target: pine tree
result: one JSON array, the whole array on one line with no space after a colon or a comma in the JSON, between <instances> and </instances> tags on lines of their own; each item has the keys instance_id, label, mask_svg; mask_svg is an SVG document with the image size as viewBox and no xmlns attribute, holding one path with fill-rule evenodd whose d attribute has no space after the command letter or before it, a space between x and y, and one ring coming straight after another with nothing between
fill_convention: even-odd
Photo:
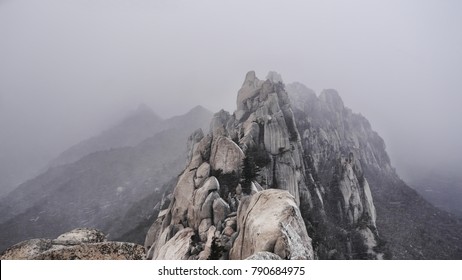
<instances>
[{"instance_id":1,"label":"pine tree","mask_svg":"<svg viewBox=\"0 0 462 280\"><path fill-rule=\"evenodd\" d=\"M251 190L252 179L253 180L254 180L260 170L260 168L256 165L255 160L252 154L248 153L244 159L241 183L242 189L244 193L249 194L250 194Z\"/></svg>"},{"instance_id":2,"label":"pine tree","mask_svg":"<svg viewBox=\"0 0 462 280\"><path fill-rule=\"evenodd\" d=\"M224 247L218 244L217 240L219 239L217 237L213 237L211 245L211 252L208 258L206 259L211 260L219 260L222 256L223 250L224 252Z\"/></svg>"}]
</instances>

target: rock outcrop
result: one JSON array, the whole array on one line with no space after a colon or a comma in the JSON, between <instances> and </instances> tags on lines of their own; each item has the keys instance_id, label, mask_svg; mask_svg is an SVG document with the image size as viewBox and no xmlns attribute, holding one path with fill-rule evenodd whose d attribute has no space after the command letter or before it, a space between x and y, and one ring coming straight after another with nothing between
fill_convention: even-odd
<instances>
[{"instance_id":1,"label":"rock outcrop","mask_svg":"<svg viewBox=\"0 0 462 280\"><path fill-rule=\"evenodd\" d=\"M94 229L80 228L64 234L53 240L47 239L35 239L24 241L13 246L6 250L0 257L3 260L19 260L23 259L32 260L74 260L78 259L87 260L140 260L145 258L145 251L143 247L134 243L118 242L108 242L106 236L100 231Z\"/></svg>"},{"instance_id":2,"label":"rock outcrop","mask_svg":"<svg viewBox=\"0 0 462 280\"><path fill-rule=\"evenodd\" d=\"M375 259L383 257L384 248L378 248L379 238L376 222L376 210L369 185L363 170L363 165L381 165L387 173L392 170L386 153L379 153L370 147L371 142L383 144L381 138L371 130L368 122L360 116L353 114L350 109L345 108L342 100L335 90L324 90L318 97L310 90L301 84L297 83L287 86L292 102L297 128L301 136L301 141L304 153L304 162L306 169L307 184L313 196L313 205L303 205L305 222L314 234L313 238L318 245L315 250L318 257L323 259L336 258L346 259L359 258ZM360 237L366 230L369 234L367 241Z\"/></svg>"},{"instance_id":3,"label":"rock outcrop","mask_svg":"<svg viewBox=\"0 0 462 280\"><path fill-rule=\"evenodd\" d=\"M255 194L251 197L249 203L242 203L238 213L238 225L241 226L238 230L238 235L230 252L230 259L245 259L259 252L267 252L274 253L282 259L313 259L313 250L311 244L311 240L306 231L299 209L295 203L293 196L286 191L272 189L262 191Z\"/></svg>"},{"instance_id":4,"label":"rock outcrop","mask_svg":"<svg viewBox=\"0 0 462 280\"><path fill-rule=\"evenodd\" d=\"M188 139L188 164L181 174L140 201L136 208L128 210L122 220L106 220L104 226L117 232L128 224L134 226L125 235L139 235L140 228L149 229L144 242L144 249L132 244L106 241L106 237L98 231L76 230L62 235L56 239L34 239L16 245L6 251L2 259L102 259L131 258L196 260L215 259L387 259L462 258L462 245L458 236L462 235L462 226L446 213L437 210L414 192L397 176L386 153L384 141L374 132L366 119L346 108L336 90L325 90L318 96L302 84L296 83L285 86L279 73L271 72L265 80L259 80L252 70L246 76L237 98L237 108L233 115L223 110L213 116L208 135L198 128ZM21 226L25 221L35 222L50 215L35 216L42 208L51 209L53 220L63 206L62 199L53 199L61 206L54 205L44 195L41 202L22 214L4 218L2 237L29 233ZM170 158L172 154L163 147L182 140L172 137L165 137L161 145L145 142L136 147L119 150L122 159L130 159L133 150L140 156L135 162L163 164L159 156L150 156L148 152L157 151ZM172 169L164 165L164 172L153 174L150 169L129 168L135 172L132 180L149 190L145 177L160 179ZM63 169L81 182L84 174L94 171L87 159L86 164L70 165ZM62 180L69 181L69 176L46 176L39 187L27 196L39 196L43 186L51 185L54 191ZM84 199L79 195L80 188L70 188L71 193L85 201L99 202L95 207L76 207L92 211L102 200ZM119 203L127 203L125 187L117 187L115 194ZM113 179L118 176L125 181L132 173L120 173L116 167ZM60 226L67 222L73 222L76 211L71 211L74 216L62 216ZM106 213L114 214L104 203L95 219ZM125 161L102 158L102 167L109 161L119 166ZM6 210L14 204L13 200L0 207ZM110 192L118 184L107 183ZM76 206L65 205L67 213ZM63 198L68 192L56 192ZM132 220L140 221L141 227ZM63 171L53 170L58 175Z\"/></svg>"},{"instance_id":5,"label":"rock outcrop","mask_svg":"<svg viewBox=\"0 0 462 280\"><path fill-rule=\"evenodd\" d=\"M206 245L213 239L223 258L244 259L253 255L257 257L266 252L272 253L283 259L327 259L382 258L382 253L377 250L380 241L376 224L376 212L370 188L361 166L361 162L378 165L388 161L386 154L380 154L363 143L363 135L357 135L342 122L343 112L352 113L344 108L342 100L334 90L326 90L318 97L313 93L306 95L293 94L297 104L293 107L279 73L271 72L265 80L259 80L252 70L246 76L237 98L237 110L232 114L222 111L216 114L212 121L209 135L205 136L198 132L194 134L189 164L180 177L174 192L174 198L167 212L154 223L146 240L146 247L149 251L148 258L162 258L160 251L180 230L191 229L189 259L204 258ZM380 143L380 139L367 127L368 123L358 118L356 125L364 127L363 132L371 139ZM296 90L307 90L302 84L290 86Z\"/></svg>"},{"instance_id":6,"label":"rock outcrop","mask_svg":"<svg viewBox=\"0 0 462 280\"><path fill-rule=\"evenodd\" d=\"M305 158L305 165L310 181L308 185L313 194L319 191L319 195L313 196L314 210L310 212L309 217L305 215L307 207L302 207L302 212L314 242L315 251L319 258L376 258L417 259L462 259L462 243L458 237L462 235L461 222L450 215L437 209L428 203L399 178L392 166L386 151L384 141L372 128L367 119L345 107L338 93L333 89L325 90L318 96L311 90L298 82L286 86L291 99L297 127L301 137ZM323 209L323 213L316 210Z\"/></svg>"},{"instance_id":7,"label":"rock outcrop","mask_svg":"<svg viewBox=\"0 0 462 280\"><path fill-rule=\"evenodd\" d=\"M182 259L228 258L243 259L261 251L272 252L284 259L310 259L314 257L310 238L299 209L301 197L309 201L311 196L305 183L302 147L295 123L289 99L279 76L274 73L265 81L258 80L254 72L249 72L237 96L237 111L232 115L224 111L215 114L210 126L210 133L205 136L199 131L190 136L190 162L179 178L169 208L160 215L149 231L145 244L150 259L160 259L173 257L163 254L173 239L182 233L184 244L183 248L189 248L187 253L183 251L174 257ZM271 215L277 213L279 218L264 226L256 217L260 215ZM249 237L258 242L251 246L246 241ZM189 239L187 247L185 239ZM183 236L185 231L190 234ZM279 189L270 191L265 189Z\"/></svg>"},{"instance_id":8,"label":"rock outcrop","mask_svg":"<svg viewBox=\"0 0 462 280\"><path fill-rule=\"evenodd\" d=\"M386 153L384 141L374 132L366 119L345 107L338 93L333 89L323 90L319 96L299 82L285 86L279 74L272 72L262 81L252 71L247 74L237 97L237 110L231 114L223 110L213 116L208 135L198 128L188 139L188 162L183 172L169 183L153 188L151 183L162 181L173 169L162 161L173 156L169 148L184 141L166 131L159 142L145 141L135 147L95 153L75 163L55 169L21 187L19 192L37 184L32 192L27 191L14 199L1 201L0 210L14 210L1 219L0 243L29 234L38 220L47 222L38 229L49 235L57 230L46 225L66 228L83 218L86 224L104 220L102 229L110 233L125 232L122 236L138 236L149 228L143 247L133 244L107 241L103 233L86 229L69 232L55 239L33 239L13 246L1 256L5 259L104 259L130 258L199 260L214 259L388 259L462 258L462 245L458 236L462 235L460 222L426 202L397 176ZM63 203L69 197L79 197L82 204ZM133 199L148 190L152 193L134 204ZM96 198L88 189L105 191ZM106 167L114 174L100 177ZM153 174L152 164L163 168ZM187 124L188 120L176 119L174 123ZM52 199L43 193L57 194ZM98 182L98 188L93 188L93 180ZM124 218L106 219L109 215ZM24 204L16 203L22 200L30 202Z\"/></svg>"}]
</instances>

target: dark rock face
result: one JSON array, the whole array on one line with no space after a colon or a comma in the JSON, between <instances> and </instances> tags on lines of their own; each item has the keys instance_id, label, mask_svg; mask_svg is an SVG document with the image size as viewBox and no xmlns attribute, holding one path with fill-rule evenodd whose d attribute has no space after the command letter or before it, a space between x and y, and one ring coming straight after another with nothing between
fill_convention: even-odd
<instances>
[{"instance_id":1,"label":"dark rock face","mask_svg":"<svg viewBox=\"0 0 462 280\"><path fill-rule=\"evenodd\" d=\"M331 246L340 240L351 240L350 244L357 245L356 253L353 249L350 256L354 258L367 258L371 256L371 247L383 257L398 259L462 259L462 242L458 237L462 236L462 223L448 214L433 207L402 181L391 166L384 142L377 133L373 131L368 121L360 115L352 113L350 109L346 108L336 92L332 90L323 91L318 98L313 91L298 83L293 83L286 86L292 101L295 118L305 154L305 164L312 182L310 188L314 187L321 191L325 213L314 213L310 221L313 221L313 242L328 245L317 246L319 258L339 257L340 250ZM355 233L345 236L344 231L337 234L335 240L323 242L324 238L330 238L328 232L337 227L319 227L324 219L330 224L337 224L344 229L350 225L356 227ZM375 242L371 240L371 232L376 238ZM366 248L360 243L371 245ZM348 200L351 207L345 207ZM339 203L335 198L342 198Z\"/></svg>"},{"instance_id":2,"label":"dark rock face","mask_svg":"<svg viewBox=\"0 0 462 280\"><path fill-rule=\"evenodd\" d=\"M145 253L144 248L137 244L121 242L108 242L105 235L100 231L93 229L83 228L79 228L67 233L61 235L56 239L52 240L48 239L35 239L24 241L13 246L4 252L0 257L3 260L19 260L23 259L34 260L74 260L78 259L85 260L139 260L144 259Z\"/></svg>"},{"instance_id":3,"label":"dark rock face","mask_svg":"<svg viewBox=\"0 0 462 280\"><path fill-rule=\"evenodd\" d=\"M296 124L301 137L301 141L303 148L307 182L313 198L313 205L303 205L303 213L317 246L318 257L323 259L336 258L346 259L367 258L384 258L383 249L377 246L381 242L376 224L377 214L367 177L363 170L363 165L383 166L384 172L391 172L392 169L381 138L371 130L369 123L362 117L354 114L348 109L344 107L343 102L335 90L324 90L318 97L310 90L300 84L292 84L287 86L292 101ZM371 147L371 143L377 143L383 150L376 150Z\"/></svg>"}]
</instances>

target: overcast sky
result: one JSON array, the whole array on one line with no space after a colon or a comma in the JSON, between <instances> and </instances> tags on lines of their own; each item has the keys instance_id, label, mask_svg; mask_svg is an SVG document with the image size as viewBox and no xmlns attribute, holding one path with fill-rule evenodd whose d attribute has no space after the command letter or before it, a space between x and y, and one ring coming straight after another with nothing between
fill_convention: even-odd
<instances>
[{"instance_id":1,"label":"overcast sky","mask_svg":"<svg viewBox=\"0 0 462 280\"><path fill-rule=\"evenodd\" d=\"M300 81L318 93L325 88L336 88L347 106L367 117L376 131L385 139L393 163L402 174L406 168L422 165L446 167L461 171L459 160L462 156L462 120L460 109L462 102L462 1L370 1L246 1L100 0L0 0L0 160L16 167L45 164L52 157L75 142L97 133L143 102L150 105L162 118L183 113L199 103L213 111L223 108L234 111L237 92L248 70L255 70L262 79L270 69L281 73L285 82Z\"/></svg>"}]
</instances>

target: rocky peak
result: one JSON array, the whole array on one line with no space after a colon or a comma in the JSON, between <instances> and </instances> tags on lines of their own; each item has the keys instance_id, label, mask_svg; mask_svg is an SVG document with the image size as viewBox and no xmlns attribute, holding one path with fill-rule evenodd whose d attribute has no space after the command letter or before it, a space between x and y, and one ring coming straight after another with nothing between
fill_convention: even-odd
<instances>
[{"instance_id":1,"label":"rocky peak","mask_svg":"<svg viewBox=\"0 0 462 280\"><path fill-rule=\"evenodd\" d=\"M169 208L162 212L149 231L145 244L149 258L205 259L212 255L212 243L221 248L222 258L229 259L260 258L263 250L272 253L283 259L339 258L379 258L373 247L377 245L376 214L369 186L362 172L358 151L343 144L346 127L337 128L345 112L342 101L334 90L324 91L319 99L302 85L294 86L309 94L309 98L299 99L309 104L296 104L297 119L293 111L291 103L279 73L271 72L266 80L259 80L251 70L246 76L237 98L237 110L232 114L222 110L215 114L210 126L210 133L205 135L200 131L190 137L190 163L180 176ZM326 110L336 115L327 119L323 118ZM335 128L325 126L325 122L335 122ZM349 135L346 140L355 142L354 135ZM311 108L305 112L297 108ZM312 246L312 237L317 242ZM328 241L337 238L337 243Z\"/></svg>"},{"instance_id":2,"label":"rocky peak","mask_svg":"<svg viewBox=\"0 0 462 280\"><path fill-rule=\"evenodd\" d=\"M332 151L331 155L342 155L347 156L350 152L355 156L357 168L361 169L361 165L365 164L384 171L393 176L394 172L386 151L385 143L381 137L372 129L368 120L360 114L353 113L350 109L345 107L342 99L336 90L333 89L323 90L318 98L312 90L306 90L306 87L299 83L295 83L287 86L291 101L295 112L299 131L303 136L302 142L316 145L311 138L315 137L319 137L319 141L327 143ZM320 156L315 156L314 159L317 163Z\"/></svg>"},{"instance_id":3,"label":"rocky peak","mask_svg":"<svg viewBox=\"0 0 462 280\"><path fill-rule=\"evenodd\" d=\"M258 94L258 92L263 82L258 79L254 71L249 71L246 75L245 79L241 88L238 93L237 102L237 106L238 110L242 110L246 109L246 100L253 97Z\"/></svg>"},{"instance_id":4,"label":"rocky peak","mask_svg":"<svg viewBox=\"0 0 462 280\"><path fill-rule=\"evenodd\" d=\"M195 115L206 114L210 114L210 111L208 110L204 107L200 105L198 105L194 107L185 115Z\"/></svg>"},{"instance_id":5,"label":"rocky peak","mask_svg":"<svg viewBox=\"0 0 462 280\"><path fill-rule=\"evenodd\" d=\"M335 89L326 89L321 92L319 99L327 105L331 107L333 110L340 111L344 109L344 106L343 101L338 93Z\"/></svg>"},{"instance_id":6,"label":"rocky peak","mask_svg":"<svg viewBox=\"0 0 462 280\"><path fill-rule=\"evenodd\" d=\"M283 81L282 76L278 73L274 71L271 71L267 74L266 79L271 81L273 83L283 83Z\"/></svg>"},{"instance_id":7,"label":"rocky peak","mask_svg":"<svg viewBox=\"0 0 462 280\"><path fill-rule=\"evenodd\" d=\"M151 107L144 103L140 103L142 104L139 104L136 110L136 113L141 114L148 114L155 115L155 114Z\"/></svg>"},{"instance_id":8,"label":"rocky peak","mask_svg":"<svg viewBox=\"0 0 462 280\"><path fill-rule=\"evenodd\" d=\"M159 124L162 122L162 118L155 113L152 108L145 104L146 103L141 103L137 108L137 109L133 111L124 119L122 121L118 126L120 130L124 129L126 127L138 126L142 125L147 126L150 124Z\"/></svg>"},{"instance_id":9,"label":"rocky peak","mask_svg":"<svg viewBox=\"0 0 462 280\"><path fill-rule=\"evenodd\" d=\"M191 151L189 165L181 175L174 191L172 202L169 207L152 226L146 240L146 247L149 251L148 258L160 259L164 258L195 259L209 258L211 252L211 242L218 242L223 248L223 258L246 258L261 251L268 251L276 254L282 258L313 259L312 243L298 208L300 201L300 191L309 192L304 184L301 143L296 128L288 97L280 78L273 74L272 78L261 82L252 70L246 76L237 98L237 110L234 115L222 110L215 115L211 122L209 135L205 136L198 132L191 136ZM250 217L248 212L257 213L268 212L264 209L277 209L276 205L281 205L281 214L289 204L292 210L289 216L281 216L281 221L292 217L286 226L276 221L274 226L268 226L264 239L251 249L249 240L259 239L261 229L257 221L243 217ZM290 242L295 238L304 244L303 249ZM264 195L265 189L277 188L280 193L268 193ZM177 252L174 257L166 252ZM266 199L257 199L257 193ZM247 209L248 204L254 205ZM303 197L310 197L308 193Z\"/></svg>"}]
</instances>

